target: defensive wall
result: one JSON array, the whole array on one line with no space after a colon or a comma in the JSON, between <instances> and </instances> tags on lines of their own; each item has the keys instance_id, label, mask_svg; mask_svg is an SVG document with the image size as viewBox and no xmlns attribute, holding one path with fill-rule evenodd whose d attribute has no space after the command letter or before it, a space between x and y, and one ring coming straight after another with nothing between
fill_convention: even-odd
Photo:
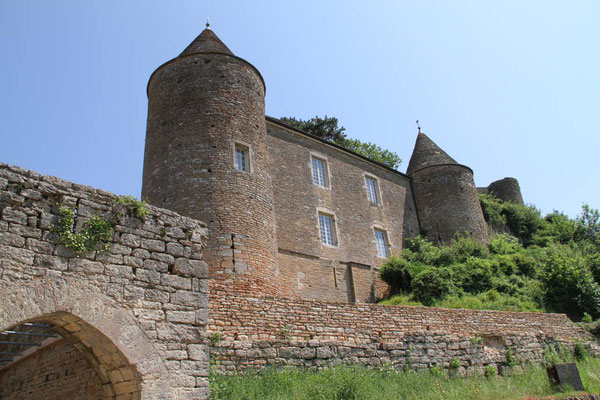
<instances>
[{"instance_id":1,"label":"defensive wall","mask_svg":"<svg viewBox=\"0 0 600 400\"><path fill-rule=\"evenodd\" d=\"M592 352L600 355L600 347L592 336L582 328L575 325L563 314L446 309L410 306L382 306L374 304L347 304L310 300L268 297L252 298L211 292L208 334L211 339L211 359L218 370L229 371L280 365L292 365L302 367L320 367L345 363L360 364L372 367L390 366L396 369L441 367L448 368L450 361L456 358L460 360L461 366L459 373L480 373L486 365L502 366L506 361L507 350L511 347L518 362L540 362L547 347L560 343L572 349L574 341L578 339L587 344Z\"/></svg>"},{"instance_id":2,"label":"defensive wall","mask_svg":"<svg viewBox=\"0 0 600 400\"><path fill-rule=\"evenodd\" d=\"M0 344L24 356L0 370L0 399L37 399L43 393L45 398L123 399L208 399L208 347L205 341L205 327L208 316L208 267L203 260L202 249L206 239L206 228L202 223L166 210L148 206L149 214L143 220L114 205L116 196L111 193L0 163L0 331L21 330L33 323L51 326L61 336L49 345L41 344L36 352L26 355L27 346ZM70 207L77 210L76 226L80 227L93 215L99 215L113 223L114 235L108 251L76 257L74 252L61 245L56 230L61 207ZM25 339L12 335L1 335L11 341Z\"/></svg>"}]
</instances>

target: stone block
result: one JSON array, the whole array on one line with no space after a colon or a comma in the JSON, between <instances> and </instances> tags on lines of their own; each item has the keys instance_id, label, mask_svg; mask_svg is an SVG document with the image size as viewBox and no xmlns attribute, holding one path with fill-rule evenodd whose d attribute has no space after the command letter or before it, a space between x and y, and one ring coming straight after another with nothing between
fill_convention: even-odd
<instances>
[{"instance_id":1,"label":"stone block","mask_svg":"<svg viewBox=\"0 0 600 400\"><path fill-rule=\"evenodd\" d=\"M173 268L173 273L183 276L195 277L202 278L208 278L208 266L205 262L197 260L192 260L185 258L180 258L175 261Z\"/></svg>"},{"instance_id":2,"label":"stone block","mask_svg":"<svg viewBox=\"0 0 600 400\"><path fill-rule=\"evenodd\" d=\"M551 385L555 388L562 388L569 386L576 391L583 391L584 389L579 372L575 363L566 363L564 364L555 364L547 368L547 374Z\"/></svg>"}]
</instances>

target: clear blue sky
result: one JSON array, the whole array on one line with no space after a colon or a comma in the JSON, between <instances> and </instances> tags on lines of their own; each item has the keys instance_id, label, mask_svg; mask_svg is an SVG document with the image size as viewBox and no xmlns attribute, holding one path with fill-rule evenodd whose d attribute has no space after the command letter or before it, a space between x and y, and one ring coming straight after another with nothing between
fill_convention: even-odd
<instances>
[{"instance_id":1,"label":"clear blue sky","mask_svg":"<svg viewBox=\"0 0 600 400\"><path fill-rule=\"evenodd\" d=\"M600 2L579 0L439 1L176 1L148 0L58 1L0 0L0 161L116 192L140 196L147 100L144 88L153 69L179 54L204 27L206 15L211 17L213 30L238 55L253 63L261 72L267 84L266 108L268 115L307 118L317 115L337 116L350 136L376 143L398 153L404 161L401 170L405 171L416 136L415 119L419 119L425 132L459 162L472 167L478 187L509 175L519 179L525 200L548 212L555 208L575 217L584 201L600 209L600 170L597 157L600 144Z\"/></svg>"}]
</instances>

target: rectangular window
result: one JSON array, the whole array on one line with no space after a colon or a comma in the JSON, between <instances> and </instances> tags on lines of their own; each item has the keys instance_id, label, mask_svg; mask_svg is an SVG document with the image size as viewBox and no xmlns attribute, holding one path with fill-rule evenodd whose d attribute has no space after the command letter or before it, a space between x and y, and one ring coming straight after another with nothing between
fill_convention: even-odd
<instances>
[{"instance_id":1,"label":"rectangular window","mask_svg":"<svg viewBox=\"0 0 600 400\"><path fill-rule=\"evenodd\" d=\"M335 246L334 225L333 217L331 216L319 213L319 222L320 232L322 243L328 245Z\"/></svg>"},{"instance_id":2,"label":"rectangular window","mask_svg":"<svg viewBox=\"0 0 600 400\"><path fill-rule=\"evenodd\" d=\"M374 178L366 177L366 182L367 196L370 203L374 204L378 204L379 202L378 197L377 182Z\"/></svg>"},{"instance_id":3,"label":"rectangular window","mask_svg":"<svg viewBox=\"0 0 600 400\"><path fill-rule=\"evenodd\" d=\"M235 146L235 169L241 171L249 172L250 168L249 161L249 147L236 143Z\"/></svg>"},{"instance_id":4,"label":"rectangular window","mask_svg":"<svg viewBox=\"0 0 600 400\"><path fill-rule=\"evenodd\" d=\"M389 246L388 244L386 232L382 230L375 229L375 235L377 251L377 256L381 258L387 258L389 254Z\"/></svg>"},{"instance_id":5,"label":"rectangular window","mask_svg":"<svg viewBox=\"0 0 600 400\"><path fill-rule=\"evenodd\" d=\"M316 185L324 187L328 187L327 182L327 174L326 161L318 158L312 157L312 163L313 181Z\"/></svg>"}]
</instances>

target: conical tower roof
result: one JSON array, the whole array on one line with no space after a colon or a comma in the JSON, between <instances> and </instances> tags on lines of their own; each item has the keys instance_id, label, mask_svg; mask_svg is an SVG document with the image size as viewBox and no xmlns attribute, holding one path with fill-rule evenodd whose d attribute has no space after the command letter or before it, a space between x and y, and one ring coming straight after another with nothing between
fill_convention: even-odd
<instances>
[{"instance_id":1,"label":"conical tower roof","mask_svg":"<svg viewBox=\"0 0 600 400\"><path fill-rule=\"evenodd\" d=\"M444 164L459 164L453 159L430 139L428 136L421 132L418 133L415 145L407 170L407 174L410 174L415 171L430 166Z\"/></svg>"},{"instance_id":2,"label":"conical tower roof","mask_svg":"<svg viewBox=\"0 0 600 400\"><path fill-rule=\"evenodd\" d=\"M207 27L207 28L202 31L191 44L187 46L185 50L179 55L182 56L199 53L208 52L216 52L228 54L233 55L229 48L223 43L211 29Z\"/></svg>"}]
</instances>

